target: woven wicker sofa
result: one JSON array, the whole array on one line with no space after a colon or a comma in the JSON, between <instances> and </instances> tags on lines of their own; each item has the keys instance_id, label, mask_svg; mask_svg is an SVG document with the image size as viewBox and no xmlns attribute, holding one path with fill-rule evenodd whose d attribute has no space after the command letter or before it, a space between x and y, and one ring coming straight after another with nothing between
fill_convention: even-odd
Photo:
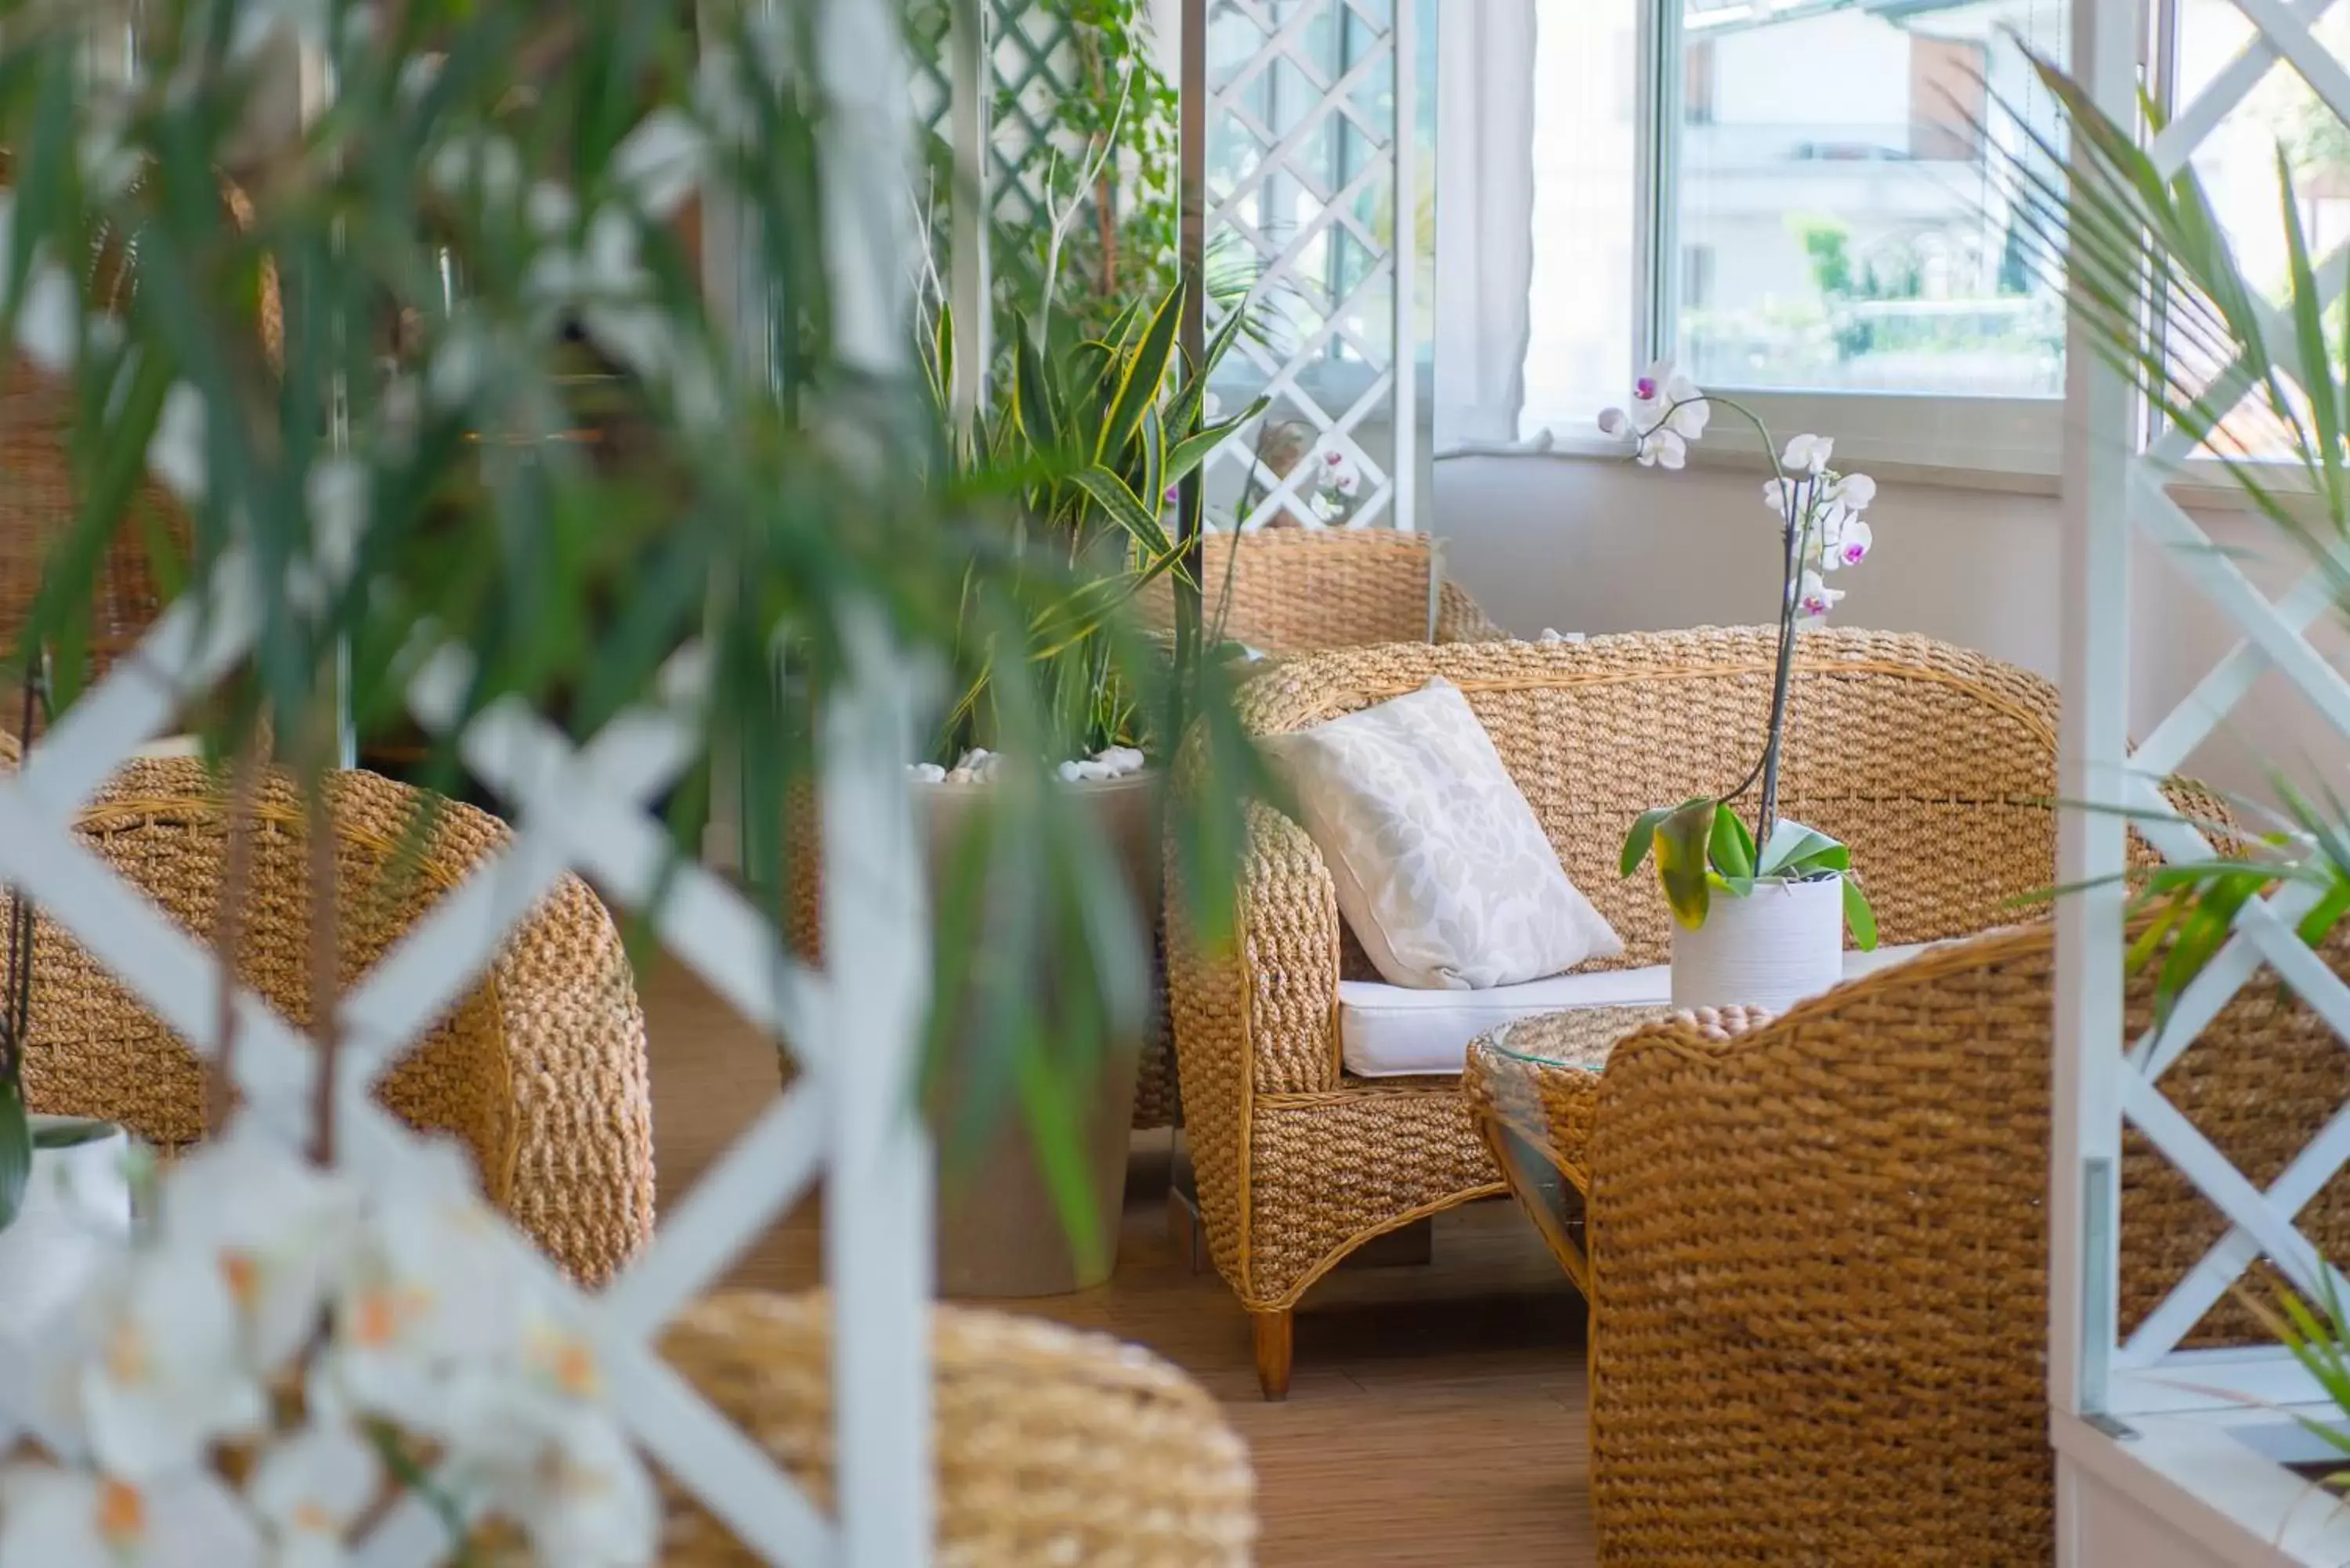
<instances>
[{"instance_id":1,"label":"woven wicker sofa","mask_svg":"<svg viewBox=\"0 0 2350 1568\"><path fill-rule=\"evenodd\" d=\"M1347 647L1432 640L1440 643L1500 640L1507 638L1458 583L1440 580L1433 627L1429 617L1429 578L1439 554L1430 535L1380 527L1316 528L1210 534L1201 541L1204 614L1213 620L1221 606L1223 635L1268 654L1288 657ZM1161 1028L1147 1044L1139 1075L1135 1127L1166 1127L1180 1120L1180 1097L1170 1048ZM1144 618L1171 626L1172 595L1161 583L1144 597Z\"/></svg>"},{"instance_id":2,"label":"woven wicker sofa","mask_svg":"<svg viewBox=\"0 0 2350 1568\"><path fill-rule=\"evenodd\" d=\"M2047 1426L2047 1231L2054 959L2052 929L2044 924L1956 945L1835 990L1738 1039L1707 1041L1684 1025L1656 1026L1617 1044L1604 1076L1594 1134L1589 1223L1593 1269L1592 1474L1600 1561L1611 1568L1711 1568L1728 1563L2008 1568L2054 1561L2054 1475ZM2307 1007L2258 976L2158 1080L2162 1093L2257 1186L2268 1186L2350 1096L2350 1052ZM2228 1221L2135 1132L2124 1149L2119 1318L2126 1336L2224 1234ZM2350 1176L2337 1174L2299 1214L2300 1228L2324 1254L2350 1256ZM2224 1297L2187 1343L2205 1346L2264 1341L2241 1305ZM2130 1037L2150 1023L2150 977L2128 988ZM2350 974L2350 940L2335 940L2326 955L2336 973Z\"/></svg>"},{"instance_id":3,"label":"woven wicker sofa","mask_svg":"<svg viewBox=\"0 0 2350 1568\"><path fill-rule=\"evenodd\" d=\"M1342 1069L1336 1024L1339 979L1373 977L1337 914L1329 871L1300 826L1260 805L1243 854L1237 940L1229 952L1171 952L1170 992L1184 1104L1211 1256L1256 1321L1260 1377L1269 1398L1286 1390L1293 1310L1319 1276L1370 1239L1503 1188L1474 1127L1455 1077L1355 1078ZM1409 691L1440 674L1464 691L1574 878L1624 938L1621 968L1657 964L1669 958L1669 919L1651 878L1620 879L1616 867L1625 827L1638 809L1733 784L1762 744L1775 632L1753 628L1605 637L1581 644L1494 643L1377 647L1297 659L1251 682L1241 698L1245 723L1257 734L1294 731ZM1918 637L1837 629L1803 633L1792 690L1793 731L1781 801L1784 813L1847 841L1865 875L1887 944L1970 936L2020 919L2012 901L2054 880L2055 693L2044 680L1987 658Z\"/></svg>"},{"instance_id":4,"label":"woven wicker sofa","mask_svg":"<svg viewBox=\"0 0 2350 1568\"><path fill-rule=\"evenodd\" d=\"M488 1196L577 1280L599 1285L642 1248L653 1229L654 1179L645 1033L629 962L612 919L585 883L567 876L507 945L486 975L380 1083L378 1097L411 1125L451 1134L470 1152ZM36 948L24 1081L33 1110L112 1119L164 1149L192 1144L205 1130L204 1071L192 1052L64 930L44 917ZM420 844L412 836L418 791L370 773L345 772L330 782L338 868L338 929L344 984L362 977L427 909L507 842L504 825L469 805L442 802ZM77 837L193 935L211 940L225 865L227 812L219 782L196 760L149 760L129 763L78 815ZM308 1019L308 895L303 803L286 775L269 774L257 796L242 964L244 981L297 1024ZM0 763L14 766L15 739L0 736Z\"/></svg>"}]
</instances>

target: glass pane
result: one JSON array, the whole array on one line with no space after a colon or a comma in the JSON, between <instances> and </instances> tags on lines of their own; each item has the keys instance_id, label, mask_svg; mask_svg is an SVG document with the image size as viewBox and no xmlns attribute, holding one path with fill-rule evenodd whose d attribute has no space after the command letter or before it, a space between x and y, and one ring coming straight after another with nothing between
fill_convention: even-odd
<instances>
[{"instance_id":1,"label":"glass pane","mask_svg":"<svg viewBox=\"0 0 2350 1568\"><path fill-rule=\"evenodd\" d=\"M1635 330L1633 248L1636 216L1636 0L1538 0L1534 138L1533 288L1520 438L1551 428L1586 431L1600 409L1623 400L1631 373Z\"/></svg>"},{"instance_id":2,"label":"glass pane","mask_svg":"<svg viewBox=\"0 0 2350 1568\"><path fill-rule=\"evenodd\" d=\"M2289 262L2277 160L2281 149L2292 170L2298 215L2313 255L2321 259L2350 241L2350 132L2289 64L2272 63L2254 85L2198 144L2191 161L2246 280L2281 304L2289 293ZM2183 0L2178 8L2176 102L2183 111L2231 69L2255 35L2251 25L2228 0ZM2231 455L2282 455L2293 446L2291 424L2264 392L2246 397L2212 445ZM2200 376L2219 369L2210 336L2175 330L2170 349L2180 367ZM2337 59L2350 57L2350 14L2332 14L2317 24L2314 34ZM2337 382L2341 375L2339 316L2328 335ZM2286 386L2286 408L2298 413L2299 389Z\"/></svg>"},{"instance_id":3,"label":"glass pane","mask_svg":"<svg viewBox=\"0 0 2350 1568\"><path fill-rule=\"evenodd\" d=\"M2009 33L2052 55L2063 49L2064 0L1919 0L1900 5L1804 4L1780 14L1752 0L1684 0L1683 111L1679 176L1679 333L1683 368L1702 381L1726 386L2048 397L2062 392L2063 303L2027 264L2002 215L1999 168L2025 140L2002 104L2053 127L2057 117Z\"/></svg>"}]
</instances>

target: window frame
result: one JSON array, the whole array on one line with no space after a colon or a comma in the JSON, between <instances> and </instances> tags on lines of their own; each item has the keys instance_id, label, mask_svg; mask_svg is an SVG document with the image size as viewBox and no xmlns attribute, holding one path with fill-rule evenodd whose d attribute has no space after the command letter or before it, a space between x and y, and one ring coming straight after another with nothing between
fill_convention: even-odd
<instances>
[{"instance_id":1,"label":"window frame","mask_svg":"<svg viewBox=\"0 0 2350 1568\"><path fill-rule=\"evenodd\" d=\"M1840 455L1852 461L1933 471L1981 472L2005 480L2053 483L2063 469L2063 395L2009 397L1923 391L1791 389L1727 384L1708 387L1751 407L1781 441L1802 431L1835 437ZM1679 187L1685 62L1682 0L1640 0L1636 41L1636 236L1633 275L1634 356L1626 371L1626 385L1676 348L1681 287ZM1716 451L1761 454L1760 440L1726 419L1710 426L1707 445Z\"/></svg>"}]
</instances>

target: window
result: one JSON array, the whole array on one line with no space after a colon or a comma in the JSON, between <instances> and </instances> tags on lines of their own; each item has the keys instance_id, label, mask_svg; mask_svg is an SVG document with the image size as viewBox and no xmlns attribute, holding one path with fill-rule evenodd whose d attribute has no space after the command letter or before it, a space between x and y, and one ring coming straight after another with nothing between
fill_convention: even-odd
<instances>
[{"instance_id":1,"label":"window","mask_svg":"<svg viewBox=\"0 0 2350 1568\"><path fill-rule=\"evenodd\" d=\"M1716 253L1711 245L1697 244L1684 247L1681 265L1682 305L1686 310L1702 310L1711 299Z\"/></svg>"},{"instance_id":2,"label":"window","mask_svg":"<svg viewBox=\"0 0 2350 1568\"><path fill-rule=\"evenodd\" d=\"M2001 134L1992 101L2043 110L2036 81L2002 29L2013 26L2042 48L2056 48L2063 19L2057 0L1925 0L1898 6L1809 5L1782 12L1720 0L1682 0L1683 57L1705 57L1711 100L1701 116L1683 105L1669 210L1682 247L1709 247L1722 260L1702 297L1686 289L1676 328L1685 367L1703 382L1746 387L2026 397L2062 391L2062 300L2011 258L1995 172L1982 137Z\"/></svg>"}]
</instances>

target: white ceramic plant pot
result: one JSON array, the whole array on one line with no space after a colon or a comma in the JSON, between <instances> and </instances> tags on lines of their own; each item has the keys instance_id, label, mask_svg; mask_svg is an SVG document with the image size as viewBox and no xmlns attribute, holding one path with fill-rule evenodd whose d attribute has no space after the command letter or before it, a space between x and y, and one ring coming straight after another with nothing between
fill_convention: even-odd
<instances>
[{"instance_id":1,"label":"white ceramic plant pot","mask_svg":"<svg viewBox=\"0 0 2350 1568\"><path fill-rule=\"evenodd\" d=\"M89 1272L112 1244L128 1233L132 1220L129 1140L121 1127L74 1118L34 1116L35 1135L54 1137L77 1127L89 1129L90 1136L58 1147L36 1147L24 1199L15 1222L0 1232L0 1334L11 1334L37 1326L78 1294Z\"/></svg>"},{"instance_id":2,"label":"white ceramic plant pot","mask_svg":"<svg viewBox=\"0 0 2350 1568\"><path fill-rule=\"evenodd\" d=\"M1758 883L1750 895L1738 898L1715 888L1704 923L1695 930L1675 926L1671 960L1671 1002L1676 1008L1739 1005L1782 1011L1797 1002L1832 989L1842 978L1844 916L1840 877L1810 881Z\"/></svg>"}]
</instances>

